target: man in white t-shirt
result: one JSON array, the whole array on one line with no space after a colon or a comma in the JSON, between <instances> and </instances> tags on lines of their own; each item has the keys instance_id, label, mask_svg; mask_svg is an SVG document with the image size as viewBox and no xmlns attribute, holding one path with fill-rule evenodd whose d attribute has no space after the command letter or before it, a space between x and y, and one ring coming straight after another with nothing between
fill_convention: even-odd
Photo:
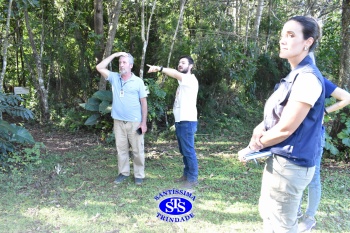
<instances>
[{"instance_id":1,"label":"man in white t-shirt","mask_svg":"<svg viewBox=\"0 0 350 233\"><path fill-rule=\"evenodd\" d=\"M148 73L155 72L161 72L168 76L177 79L179 85L177 89L173 109L175 121L176 134L180 152L183 156L184 168L183 175L174 181L178 182L183 182L182 188L192 188L198 185L198 165L194 143L194 137L197 130L197 110L196 106L198 90L198 81L195 76L191 71L194 65L193 59L189 56L182 56L179 60L177 70L160 66L153 66L147 65L150 67Z\"/></svg>"}]
</instances>

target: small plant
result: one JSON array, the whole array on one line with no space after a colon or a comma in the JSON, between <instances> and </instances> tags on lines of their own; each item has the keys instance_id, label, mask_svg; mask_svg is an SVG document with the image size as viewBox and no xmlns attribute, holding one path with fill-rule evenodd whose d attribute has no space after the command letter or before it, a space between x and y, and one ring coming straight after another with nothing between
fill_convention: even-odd
<instances>
[{"instance_id":1,"label":"small plant","mask_svg":"<svg viewBox=\"0 0 350 233\"><path fill-rule=\"evenodd\" d=\"M81 119L85 119L89 116L86 116L87 112L81 109L69 108L71 109L62 109L62 111L61 115L56 117L56 122L59 127L69 131L70 132L75 132L81 129L86 127L82 121Z\"/></svg>"},{"instance_id":2,"label":"small plant","mask_svg":"<svg viewBox=\"0 0 350 233\"><path fill-rule=\"evenodd\" d=\"M337 160L346 160L349 153L350 143L350 119L345 112L340 114L341 119L340 121L343 125L344 123L344 127L337 135L337 137L333 138L327 134L326 135L326 140L325 149L329 151L333 156L336 156ZM326 122L329 119L325 118Z\"/></svg>"},{"instance_id":3,"label":"small plant","mask_svg":"<svg viewBox=\"0 0 350 233\"><path fill-rule=\"evenodd\" d=\"M346 114L342 113L341 116L341 122L345 124L345 128L336 136L340 139L341 139L342 144L347 147L350 147L350 119Z\"/></svg>"},{"instance_id":4,"label":"small plant","mask_svg":"<svg viewBox=\"0 0 350 233\"><path fill-rule=\"evenodd\" d=\"M11 156L17 153L21 149L29 144L36 144L31 134L23 127L15 124L11 124L1 118L0 119L0 157L1 167L5 170L9 170L11 162ZM29 110L19 104L24 101L20 96L12 94L5 94L0 91L0 111L1 117L5 113L13 117L20 117L27 120L33 119L33 113Z\"/></svg>"},{"instance_id":5,"label":"small plant","mask_svg":"<svg viewBox=\"0 0 350 233\"><path fill-rule=\"evenodd\" d=\"M110 91L104 91L100 90L100 91L95 92L91 98L89 98L87 103L79 104L82 107L87 110L92 112L93 114L86 120L84 124L87 125L93 125L97 124L101 117L101 116L111 112L112 106L112 92Z\"/></svg>"},{"instance_id":6,"label":"small plant","mask_svg":"<svg viewBox=\"0 0 350 233\"><path fill-rule=\"evenodd\" d=\"M41 150L45 147L43 143L40 143L36 142L32 148L28 147L24 148L21 150L14 151L13 153L9 153L8 156L6 163L7 163L7 166L12 172L17 170L21 170L21 168L26 167L30 167L33 165L37 165L41 163L42 162L41 157Z\"/></svg>"}]
</instances>

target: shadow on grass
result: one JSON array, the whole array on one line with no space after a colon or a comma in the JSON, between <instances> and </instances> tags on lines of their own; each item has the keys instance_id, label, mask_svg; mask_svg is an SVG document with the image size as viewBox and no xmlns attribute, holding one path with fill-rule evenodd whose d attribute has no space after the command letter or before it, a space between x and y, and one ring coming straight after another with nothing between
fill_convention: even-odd
<instances>
[{"instance_id":1,"label":"shadow on grass","mask_svg":"<svg viewBox=\"0 0 350 233\"><path fill-rule=\"evenodd\" d=\"M158 203L154 197L164 190L176 188L181 188L172 181L182 174L182 157L177 150L176 141L150 144L147 149L146 170L146 179L141 187L135 185L132 175L123 183L119 185L113 183L117 173L117 165L115 149L99 147L76 153L69 153L61 155L47 155L40 167L16 176L1 176L1 181L4 185L0 188L1 194L1 214L0 225L3 226L1 232L170 232L261 232L261 220L259 216L257 207L260 190L261 174L264 166L250 163L245 166L238 162L235 153L229 153L232 149L232 143L223 141L219 142L200 141L198 153L199 167L199 185L193 193L196 197L193 206L194 218L185 223L168 223L157 219ZM340 175L332 182L325 181L328 211L338 213L330 218L321 207L319 217L324 221L320 223L320 231L325 228L330 232L336 232L339 228L339 223L337 228L328 226L341 220L340 229L344 233L349 225L349 190L336 186L332 190L328 190L327 186L339 184L338 181L343 182L349 187L345 177L349 178L349 173L343 178L339 179ZM337 188L343 192L332 193ZM61 169L58 173L58 163ZM340 204L339 199L344 199Z\"/></svg>"}]
</instances>

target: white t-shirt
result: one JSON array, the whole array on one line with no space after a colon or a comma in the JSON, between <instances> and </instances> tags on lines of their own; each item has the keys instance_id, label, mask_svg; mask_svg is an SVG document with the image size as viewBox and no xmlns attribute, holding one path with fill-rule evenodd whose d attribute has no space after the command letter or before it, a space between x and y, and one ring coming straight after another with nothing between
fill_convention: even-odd
<instances>
[{"instance_id":1,"label":"white t-shirt","mask_svg":"<svg viewBox=\"0 0 350 233\"><path fill-rule=\"evenodd\" d=\"M314 74L310 73L301 73L296 79L292 87L291 93L289 99L290 100L292 100L309 104L310 104L312 108L320 96L322 92L322 84L321 82Z\"/></svg>"},{"instance_id":2,"label":"white t-shirt","mask_svg":"<svg viewBox=\"0 0 350 233\"><path fill-rule=\"evenodd\" d=\"M178 81L179 85L176 92L176 95L173 108L173 113L175 118L175 122L186 121L197 121L197 110L196 106L198 90L198 81L193 73L192 75L187 75L182 78L182 81Z\"/></svg>"}]
</instances>

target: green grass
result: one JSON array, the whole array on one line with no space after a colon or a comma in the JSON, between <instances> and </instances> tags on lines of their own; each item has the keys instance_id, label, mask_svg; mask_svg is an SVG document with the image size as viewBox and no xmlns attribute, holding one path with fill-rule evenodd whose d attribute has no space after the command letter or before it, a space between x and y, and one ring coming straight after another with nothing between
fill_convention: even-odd
<instances>
[{"instance_id":1,"label":"green grass","mask_svg":"<svg viewBox=\"0 0 350 233\"><path fill-rule=\"evenodd\" d=\"M182 158L178 151L175 140L147 142L146 178L142 187L135 186L133 179L128 177L127 182L116 186L113 182L117 174L116 153L114 147L94 147L72 153L46 155L40 167L10 176L0 175L0 232L142 232L250 232L261 232L262 224L258 211L258 202L263 165L249 163L245 166L238 162L235 153L244 145L240 141L248 141L243 137L238 139L239 132L236 136L213 136L209 134L197 135L196 144L200 169L199 174L200 184L195 190L196 199L193 203L194 218L182 223L169 223L157 219L158 203L154 198L159 192L177 187L172 180L182 174ZM322 169L323 189L323 197L317 217L317 228L312 232L350 232L350 172L348 168L332 167ZM59 163L61 168L58 175L55 169Z\"/></svg>"}]
</instances>

